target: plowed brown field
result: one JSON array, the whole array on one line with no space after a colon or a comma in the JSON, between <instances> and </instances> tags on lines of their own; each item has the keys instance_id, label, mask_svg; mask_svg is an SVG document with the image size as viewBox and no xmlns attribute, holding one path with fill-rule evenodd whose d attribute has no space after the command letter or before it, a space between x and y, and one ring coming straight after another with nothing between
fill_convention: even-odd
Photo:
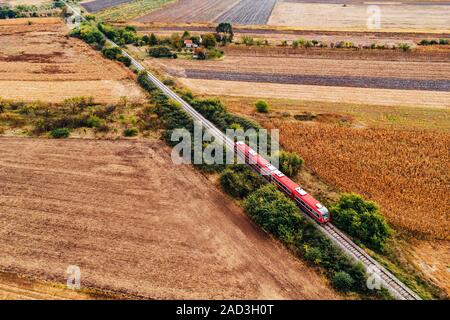
<instances>
[{"instance_id":1,"label":"plowed brown field","mask_svg":"<svg viewBox=\"0 0 450 320\"><path fill-rule=\"evenodd\" d=\"M45 19L41 23L39 19L33 19L33 24L29 25L23 20L0 24L0 97L7 99L15 99L26 101L62 102L65 98L76 96L93 96L97 102L109 103L116 102L123 96L127 96L132 100L142 101L145 96L138 86L134 82L133 74L117 63L107 60L80 40L66 37L68 30L59 19Z\"/></svg>"},{"instance_id":2,"label":"plowed brown field","mask_svg":"<svg viewBox=\"0 0 450 320\"><path fill-rule=\"evenodd\" d=\"M240 208L218 191L210 181L189 166L174 166L171 161L169 148L160 142L71 140L61 141L32 139L0 138L0 270L28 275L65 284L67 265L78 265L81 270L81 285L140 297L167 299L219 298L332 299L337 297L322 278L264 233L247 218Z\"/></svg>"}]
</instances>

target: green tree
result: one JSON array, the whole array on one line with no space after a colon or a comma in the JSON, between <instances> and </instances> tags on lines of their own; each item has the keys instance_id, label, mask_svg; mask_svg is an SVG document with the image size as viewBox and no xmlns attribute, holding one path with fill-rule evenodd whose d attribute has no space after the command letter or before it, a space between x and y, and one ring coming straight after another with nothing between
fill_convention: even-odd
<instances>
[{"instance_id":1,"label":"green tree","mask_svg":"<svg viewBox=\"0 0 450 320\"><path fill-rule=\"evenodd\" d=\"M276 154L279 158L280 170L285 174L290 177L295 177L299 172L304 164L304 160L298 155L296 153L284 151L281 151Z\"/></svg>"},{"instance_id":2,"label":"green tree","mask_svg":"<svg viewBox=\"0 0 450 320\"><path fill-rule=\"evenodd\" d=\"M229 194L234 197L239 198L244 198L257 189L264 183L261 177L250 169L244 165L235 165L224 170L220 177L220 182L223 189Z\"/></svg>"},{"instance_id":3,"label":"green tree","mask_svg":"<svg viewBox=\"0 0 450 320\"><path fill-rule=\"evenodd\" d=\"M182 34L182 39L185 40L187 40L191 38L191 35L189 31L184 31L183 36Z\"/></svg>"},{"instance_id":4,"label":"green tree","mask_svg":"<svg viewBox=\"0 0 450 320\"><path fill-rule=\"evenodd\" d=\"M242 37L242 41L245 45L250 46L254 45L254 41L253 37L245 35L243 36Z\"/></svg>"},{"instance_id":5,"label":"green tree","mask_svg":"<svg viewBox=\"0 0 450 320\"><path fill-rule=\"evenodd\" d=\"M110 47L108 48L103 48L102 52L104 56L111 60L115 60L117 57L117 56L121 54L121 49L117 47Z\"/></svg>"},{"instance_id":6,"label":"green tree","mask_svg":"<svg viewBox=\"0 0 450 320\"><path fill-rule=\"evenodd\" d=\"M227 44L225 43L231 43L233 40L234 35L232 25L229 23L221 23L216 27L216 31L217 37L222 44L225 45Z\"/></svg>"},{"instance_id":7,"label":"green tree","mask_svg":"<svg viewBox=\"0 0 450 320\"><path fill-rule=\"evenodd\" d=\"M244 204L247 213L265 230L280 238L284 241L292 238L296 234L298 224L303 218L301 217L297 206L282 193L272 184L268 184L263 186L251 194L245 199Z\"/></svg>"},{"instance_id":8,"label":"green tree","mask_svg":"<svg viewBox=\"0 0 450 320\"><path fill-rule=\"evenodd\" d=\"M56 128L58 129L54 129L50 132L50 136L53 138L58 139L68 138L70 135L70 130L66 128Z\"/></svg>"},{"instance_id":9,"label":"green tree","mask_svg":"<svg viewBox=\"0 0 450 320\"><path fill-rule=\"evenodd\" d=\"M336 272L332 279L332 283L334 287L338 290L343 292L347 292L351 291L353 286L354 286L354 282L353 278L347 273L342 271L340 272Z\"/></svg>"},{"instance_id":10,"label":"green tree","mask_svg":"<svg viewBox=\"0 0 450 320\"><path fill-rule=\"evenodd\" d=\"M374 250L380 251L384 249L386 242L391 235L392 231L387 223L385 218L381 215L378 205L371 201L365 201L361 196L354 194L343 194L337 203L330 207L330 213L335 225L345 231L351 236L355 238L368 247Z\"/></svg>"},{"instance_id":11,"label":"green tree","mask_svg":"<svg viewBox=\"0 0 450 320\"><path fill-rule=\"evenodd\" d=\"M148 45L153 46L155 46L159 44L159 43L158 39L154 33L152 33L149 38Z\"/></svg>"},{"instance_id":12,"label":"green tree","mask_svg":"<svg viewBox=\"0 0 450 320\"><path fill-rule=\"evenodd\" d=\"M136 128L128 128L123 131L123 135L126 137L134 137L138 135L139 134L139 130Z\"/></svg>"},{"instance_id":13,"label":"green tree","mask_svg":"<svg viewBox=\"0 0 450 320\"><path fill-rule=\"evenodd\" d=\"M267 102L263 100L258 100L255 105L256 107L257 112L262 113L268 113L270 108Z\"/></svg>"},{"instance_id":14,"label":"green tree","mask_svg":"<svg viewBox=\"0 0 450 320\"><path fill-rule=\"evenodd\" d=\"M206 34L202 36L202 43L207 49L211 49L215 47L216 47L217 43L216 38L214 34Z\"/></svg>"},{"instance_id":15,"label":"green tree","mask_svg":"<svg viewBox=\"0 0 450 320\"><path fill-rule=\"evenodd\" d=\"M165 46L157 46L149 48L148 52L151 57L159 58L164 57L172 57L173 55L170 49L171 48L169 48Z\"/></svg>"}]
</instances>

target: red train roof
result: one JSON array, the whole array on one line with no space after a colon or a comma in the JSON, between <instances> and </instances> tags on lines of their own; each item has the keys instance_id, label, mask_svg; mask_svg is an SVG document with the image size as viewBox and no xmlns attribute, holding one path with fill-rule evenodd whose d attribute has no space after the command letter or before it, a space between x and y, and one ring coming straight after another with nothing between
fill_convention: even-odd
<instances>
[{"instance_id":1,"label":"red train roof","mask_svg":"<svg viewBox=\"0 0 450 320\"><path fill-rule=\"evenodd\" d=\"M271 173L272 177L280 183L308 205L314 210L320 213L318 209L324 206L312 196L303 189L296 183L289 178L280 171L278 170L268 161L247 145L243 142L237 142L236 147L243 151L246 154L254 161L262 167L268 169Z\"/></svg>"},{"instance_id":2,"label":"red train roof","mask_svg":"<svg viewBox=\"0 0 450 320\"><path fill-rule=\"evenodd\" d=\"M280 171L278 170L277 170L273 172L272 177L281 183L292 192L294 192L296 188L300 187L299 186L298 184L294 182Z\"/></svg>"}]
</instances>

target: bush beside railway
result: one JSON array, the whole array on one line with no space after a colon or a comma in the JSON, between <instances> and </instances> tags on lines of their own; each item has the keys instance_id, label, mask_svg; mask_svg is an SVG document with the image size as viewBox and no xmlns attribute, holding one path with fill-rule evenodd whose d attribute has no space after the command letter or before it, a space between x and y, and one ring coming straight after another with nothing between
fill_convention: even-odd
<instances>
[{"instance_id":1,"label":"bush beside railway","mask_svg":"<svg viewBox=\"0 0 450 320\"><path fill-rule=\"evenodd\" d=\"M339 201L330 208L330 212L333 219L333 223L339 228L368 247L376 251L382 251L392 232L385 219L381 214L378 205L371 201L365 201L361 196L354 194L344 194L340 197Z\"/></svg>"},{"instance_id":2,"label":"bush beside railway","mask_svg":"<svg viewBox=\"0 0 450 320\"><path fill-rule=\"evenodd\" d=\"M281 151L278 153L280 170L285 174L290 177L294 177L299 173L303 166L305 162L300 156L295 153L291 152Z\"/></svg>"},{"instance_id":3,"label":"bush beside railway","mask_svg":"<svg viewBox=\"0 0 450 320\"><path fill-rule=\"evenodd\" d=\"M263 178L262 178L257 174L244 165L235 165L225 169L222 173L220 177L220 183L225 192L234 197L242 199L246 197L250 194L255 191L264 184Z\"/></svg>"}]
</instances>

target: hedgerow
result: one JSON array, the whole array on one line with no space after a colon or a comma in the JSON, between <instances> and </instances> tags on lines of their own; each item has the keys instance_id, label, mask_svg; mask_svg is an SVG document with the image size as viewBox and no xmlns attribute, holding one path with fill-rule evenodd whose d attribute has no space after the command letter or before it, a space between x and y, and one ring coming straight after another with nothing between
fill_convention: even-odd
<instances>
[{"instance_id":1,"label":"hedgerow","mask_svg":"<svg viewBox=\"0 0 450 320\"><path fill-rule=\"evenodd\" d=\"M84 41L89 44L97 45L99 49L103 48L104 45L106 41L102 33L96 28L89 23L83 22L85 23L81 23L79 27L74 28L69 34L70 36L82 39Z\"/></svg>"},{"instance_id":2,"label":"hedgerow","mask_svg":"<svg viewBox=\"0 0 450 320\"><path fill-rule=\"evenodd\" d=\"M137 36L136 31L133 27L128 26L124 28L119 28L107 25L102 23L98 23L97 28L108 38L120 46L127 44L133 44L137 42L140 38Z\"/></svg>"},{"instance_id":3,"label":"hedgerow","mask_svg":"<svg viewBox=\"0 0 450 320\"><path fill-rule=\"evenodd\" d=\"M221 174L220 179L220 183L225 192L236 198L244 198L256 190L264 184L263 178L250 169L244 165L234 165L226 168Z\"/></svg>"}]
</instances>

